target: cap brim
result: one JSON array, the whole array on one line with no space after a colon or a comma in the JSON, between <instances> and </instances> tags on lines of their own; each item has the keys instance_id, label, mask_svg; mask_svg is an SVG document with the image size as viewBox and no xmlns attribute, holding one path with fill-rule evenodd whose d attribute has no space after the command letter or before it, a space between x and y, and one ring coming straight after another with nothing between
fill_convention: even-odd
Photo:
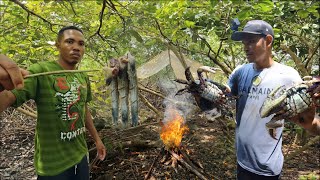
<instances>
[{"instance_id":1,"label":"cap brim","mask_svg":"<svg viewBox=\"0 0 320 180\"><path fill-rule=\"evenodd\" d=\"M231 37L232 40L237 41L242 41L246 36L246 35L250 34L254 34L258 35L262 33L252 32L248 32L244 31L240 32L237 31L233 33Z\"/></svg>"}]
</instances>

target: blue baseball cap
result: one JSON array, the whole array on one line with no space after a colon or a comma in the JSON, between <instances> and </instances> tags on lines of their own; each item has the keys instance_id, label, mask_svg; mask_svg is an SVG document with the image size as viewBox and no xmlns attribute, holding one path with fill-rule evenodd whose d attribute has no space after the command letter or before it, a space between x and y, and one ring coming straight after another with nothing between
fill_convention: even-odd
<instances>
[{"instance_id":1,"label":"blue baseball cap","mask_svg":"<svg viewBox=\"0 0 320 180\"><path fill-rule=\"evenodd\" d=\"M236 31L232 34L231 39L235 41L239 41L243 40L246 34L250 34L265 35L265 36L270 34L273 38L274 36L274 32L272 26L268 23L262 20L250 20L252 21L248 21L243 30L244 31Z\"/></svg>"}]
</instances>

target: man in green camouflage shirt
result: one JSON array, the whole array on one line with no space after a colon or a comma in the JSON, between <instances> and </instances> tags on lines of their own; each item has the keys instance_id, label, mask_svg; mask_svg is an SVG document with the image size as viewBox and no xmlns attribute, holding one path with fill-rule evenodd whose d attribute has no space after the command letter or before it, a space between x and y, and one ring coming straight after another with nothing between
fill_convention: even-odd
<instances>
[{"instance_id":1,"label":"man in green camouflage shirt","mask_svg":"<svg viewBox=\"0 0 320 180\"><path fill-rule=\"evenodd\" d=\"M89 179L88 155L88 150L85 137L86 128L94 139L97 149L97 153L100 160L104 159L106 155L105 147L100 138L93 124L92 118L87 104L92 99L91 94L90 83L87 75L83 73L66 73L62 74L54 74L42 76L38 76L25 79L23 89L20 88L9 91L5 90L0 93L0 113L10 106L18 107L31 98L37 103L37 121L35 137L35 152L34 161L39 180L69 180L74 179L81 180L85 180ZM78 64L82 58L85 50L85 42L82 30L74 26L63 27L59 32L56 45L59 51L59 59L56 61L46 61L32 65L28 70L31 74L38 73L62 70L75 70ZM0 62L10 62L9 58L2 55L0 58Z\"/></svg>"}]
</instances>

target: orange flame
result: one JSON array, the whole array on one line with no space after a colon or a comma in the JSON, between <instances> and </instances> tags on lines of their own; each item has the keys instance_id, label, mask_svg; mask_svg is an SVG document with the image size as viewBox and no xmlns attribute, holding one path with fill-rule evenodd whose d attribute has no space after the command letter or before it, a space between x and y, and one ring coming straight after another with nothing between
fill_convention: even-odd
<instances>
[{"instance_id":1,"label":"orange flame","mask_svg":"<svg viewBox=\"0 0 320 180\"><path fill-rule=\"evenodd\" d=\"M189 130L187 126L184 123L183 117L176 111L174 110L172 110L169 115L170 115L168 122L164 123L162 127L160 136L163 142L167 148L170 148L179 147L182 140L182 138L185 132Z\"/></svg>"}]
</instances>

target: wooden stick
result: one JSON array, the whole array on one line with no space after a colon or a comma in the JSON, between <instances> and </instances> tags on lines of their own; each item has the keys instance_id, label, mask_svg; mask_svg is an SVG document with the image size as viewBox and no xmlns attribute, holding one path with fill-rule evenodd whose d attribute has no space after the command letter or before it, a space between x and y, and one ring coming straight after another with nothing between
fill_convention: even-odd
<instances>
[{"instance_id":1,"label":"wooden stick","mask_svg":"<svg viewBox=\"0 0 320 180\"><path fill-rule=\"evenodd\" d=\"M48 75L56 74L71 73L87 72L91 72L100 71L102 70L95 69L93 70L63 70L55 71L47 72L32 74L24 76L25 80L27 78L39 76Z\"/></svg>"},{"instance_id":2,"label":"wooden stick","mask_svg":"<svg viewBox=\"0 0 320 180\"><path fill-rule=\"evenodd\" d=\"M89 166L89 172L91 172L93 167L94 165L95 167L95 165L99 159L98 156L98 154Z\"/></svg>"},{"instance_id":3,"label":"wooden stick","mask_svg":"<svg viewBox=\"0 0 320 180\"><path fill-rule=\"evenodd\" d=\"M188 164L194 168L198 168L200 169L199 171L204 174L206 175L207 174L203 171L203 167L202 167L195 162L191 159L189 157L186 152L183 151L183 149L178 150L180 151L180 152L183 156L187 163L190 163Z\"/></svg>"},{"instance_id":4,"label":"wooden stick","mask_svg":"<svg viewBox=\"0 0 320 180\"><path fill-rule=\"evenodd\" d=\"M208 178L203 175L196 169L192 167L192 166L185 162L183 158L182 158L177 154L171 150L168 151L172 154L172 156L175 158L188 169L197 175L200 179L205 180L209 180Z\"/></svg>"},{"instance_id":5,"label":"wooden stick","mask_svg":"<svg viewBox=\"0 0 320 180\"><path fill-rule=\"evenodd\" d=\"M37 114L37 111L34 110L30 107L24 103L23 105L22 103L22 106L31 112L35 114Z\"/></svg>"},{"instance_id":6,"label":"wooden stick","mask_svg":"<svg viewBox=\"0 0 320 180\"><path fill-rule=\"evenodd\" d=\"M198 107L190 103L179 101L169 98L168 98L161 94L150 89L148 89L140 85L138 85L139 90L140 90L151 93L152 94L167 100L175 104L177 104L191 107L192 108L198 108Z\"/></svg>"},{"instance_id":7,"label":"wooden stick","mask_svg":"<svg viewBox=\"0 0 320 180\"><path fill-rule=\"evenodd\" d=\"M160 112L160 111L157 110L144 96L140 93L139 92L139 96L143 103L147 106L158 115L156 116L158 117L162 116Z\"/></svg>"},{"instance_id":8,"label":"wooden stick","mask_svg":"<svg viewBox=\"0 0 320 180\"><path fill-rule=\"evenodd\" d=\"M24 114L34 118L36 119L37 117L37 115L24 109L20 107L16 108L16 110Z\"/></svg>"}]
</instances>

